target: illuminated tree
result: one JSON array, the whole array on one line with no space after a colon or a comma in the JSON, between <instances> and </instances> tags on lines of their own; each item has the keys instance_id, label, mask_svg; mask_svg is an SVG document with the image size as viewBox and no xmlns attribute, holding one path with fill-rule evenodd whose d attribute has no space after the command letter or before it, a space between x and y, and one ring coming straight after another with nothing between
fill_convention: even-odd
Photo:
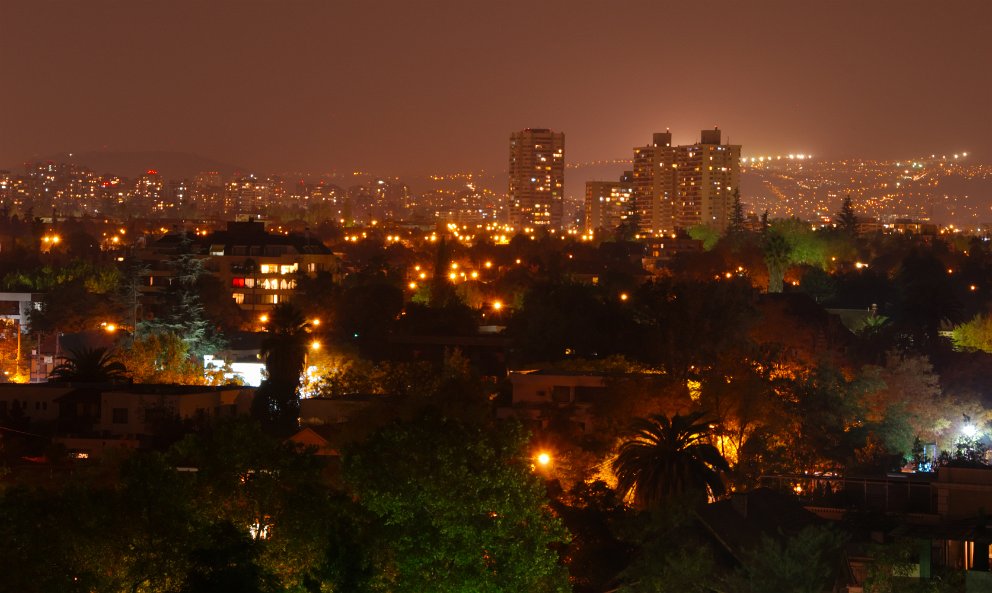
<instances>
[{"instance_id":1,"label":"illuminated tree","mask_svg":"<svg viewBox=\"0 0 992 593\"><path fill-rule=\"evenodd\" d=\"M719 232L711 226L701 224L689 228L687 232L692 239L703 241L703 248L707 251L711 250L717 243L720 237Z\"/></svg>"},{"instance_id":2,"label":"illuminated tree","mask_svg":"<svg viewBox=\"0 0 992 593\"><path fill-rule=\"evenodd\" d=\"M792 248L784 236L775 230L769 230L765 235L762 245L763 249L765 262L768 269L769 278L767 292L772 293L783 293L785 270L791 260Z\"/></svg>"},{"instance_id":3,"label":"illuminated tree","mask_svg":"<svg viewBox=\"0 0 992 593\"><path fill-rule=\"evenodd\" d=\"M952 339L956 348L966 350L979 350L985 352L992 353L992 315L983 314L979 314L969 321L956 327L952 331Z\"/></svg>"},{"instance_id":4,"label":"illuminated tree","mask_svg":"<svg viewBox=\"0 0 992 593\"><path fill-rule=\"evenodd\" d=\"M344 454L344 477L360 504L374 519L376 531L373 589L400 593L481 591L491 593L529 591L540 593L569 591L567 577L551 546L566 539L566 533L547 508L543 484L530 468L532 457L523 434L509 426L487 428L427 413L408 423L391 425Z\"/></svg>"},{"instance_id":5,"label":"illuminated tree","mask_svg":"<svg viewBox=\"0 0 992 593\"><path fill-rule=\"evenodd\" d=\"M772 229L783 237L790 248L789 259L789 264L802 264L820 267L825 267L827 260L827 244L823 235L812 230L809 223L796 218L778 219L772 225Z\"/></svg>"},{"instance_id":6,"label":"illuminated tree","mask_svg":"<svg viewBox=\"0 0 992 593\"><path fill-rule=\"evenodd\" d=\"M173 272L172 281L165 293L166 308L153 318L138 323L135 333L139 335L146 333L170 332L182 337L188 347L190 355L202 361L203 355L216 353L223 345L223 339L206 317L204 308L197 286L200 277L206 273L204 267L205 259L193 252L191 240L184 235L181 240L178 253L168 263Z\"/></svg>"},{"instance_id":7,"label":"illuminated tree","mask_svg":"<svg viewBox=\"0 0 992 593\"><path fill-rule=\"evenodd\" d=\"M618 481L617 490L624 497L630 496L637 506L648 508L681 495L707 495L719 496L726 492L720 473L729 471L729 465L716 448L708 442L710 430L707 422L702 421L703 413L695 412L684 416L676 414L670 418L663 415L653 415L646 419L637 419L632 426L632 436L622 444L613 465Z\"/></svg>"},{"instance_id":8,"label":"illuminated tree","mask_svg":"<svg viewBox=\"0 0 992 593\"><path fill-rule=\"evenodd\" d=\"M203 384L205 380L203 367L189 355L189 346L181 337L171 332L155 332L136 337L129 346L121 351L120 358L136 383L195 384Z\"/></svg>"}]
</instances>

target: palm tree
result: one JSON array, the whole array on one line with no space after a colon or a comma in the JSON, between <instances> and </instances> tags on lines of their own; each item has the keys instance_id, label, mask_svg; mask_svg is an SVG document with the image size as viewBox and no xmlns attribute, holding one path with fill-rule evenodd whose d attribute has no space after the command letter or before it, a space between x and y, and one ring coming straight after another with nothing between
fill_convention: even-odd
<instances>
[{"instance_id":1,"label":"palm tree","mask_svg":"<svg viewBox=\"0 0 992 593\"><path fill-rule=\"evenodd\" d=\"M128 371L124 364L117 360L107 347L93 348L82 347L78 349L69 349L62 362L51 371L49 379L57 381L88 382L120 382L128 379Z\"/></svg>"},{"instance_id":2,"label":"palm tree","mask_svg":"<svg viewBox=\"0 0 992 593\"><path fill-rule=\"evenodd\" d=\"M637 419L632 426L633 436L621 445L619 454L612 464L618 479L618 492L622 497L632 496L634 503L644 509L676 496L689 493L709 493L716 497L726 492L719 473L729 471L729 465L716 448L705 441L709 434L709 425L701 420L703 414L696 412L684 416L677 414L669 418L664 415L653 415L646 419Z\"/></svg>"},{"instance_id":3,"label":"palm tree","mask_svg":"<svg viewBox=\"0 0 992 593\"><path fill-rule=\"evenodd\" d=\"M290 303L280 303L270 311L266 327L268 334L262 344L261 353L266 365L267 376L256 395L256 415L276 426L287 431L295 428L299 411L299 398L298 389L305 364L308 345L308 334L310 327L302 312Z\"/></svg>"},{"instance_id":4,"label":"palm tree","mask_svg":"<svg viewBox=\"0 0 992 593\"><path fill-rule=\"evenodd\" d=\"M784 272L790 261L792 253L792 247L781 233L770 229L765 235L762 245L763 253L769 276L767 293L783 293Z\"/></svg>"}]
</instances>

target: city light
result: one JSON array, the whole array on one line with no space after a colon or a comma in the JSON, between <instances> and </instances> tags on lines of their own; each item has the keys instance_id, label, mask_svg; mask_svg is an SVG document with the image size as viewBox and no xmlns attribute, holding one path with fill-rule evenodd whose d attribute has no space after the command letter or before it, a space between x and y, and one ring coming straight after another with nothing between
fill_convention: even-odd
<instances>
[{"instance_id":1,"label":"city light","mask_svg":"<svg viewBox=\"0 0 992 593\"><path fill-rule=\"evenodd\" d=\"M961 433L965 438L972 439L976 437L978 433L977 427L973 423L968 422L962 426Z\"/></svg>"}]
</instances>

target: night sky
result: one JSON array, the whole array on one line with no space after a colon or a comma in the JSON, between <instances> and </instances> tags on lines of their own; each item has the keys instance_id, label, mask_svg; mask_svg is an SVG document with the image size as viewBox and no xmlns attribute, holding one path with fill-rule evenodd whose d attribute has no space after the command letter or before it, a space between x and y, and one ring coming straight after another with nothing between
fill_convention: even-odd
<instances>
[{"instance_id":1,"label":"night sky","mask_svg":"<svg viewBox=\"0 0 992 593\"><path fill-rule=\"evenodd\" d=\"M718 125L750 155L806 151L821 156L901 157L963 150L985 162L992 160L992 1L710 1L706 10L690 2L474 1L199 1L0 0L0 166L17 167L22 161L61 152L163 150L188 152L269 172L369 169L391 174L505 169L509 132L525 127L549 127L565 132L568 162L630 157L630 147L647 143L652 132L670 127L679 143L694 141L700 128Z\"/></svg>"}]
</instances>

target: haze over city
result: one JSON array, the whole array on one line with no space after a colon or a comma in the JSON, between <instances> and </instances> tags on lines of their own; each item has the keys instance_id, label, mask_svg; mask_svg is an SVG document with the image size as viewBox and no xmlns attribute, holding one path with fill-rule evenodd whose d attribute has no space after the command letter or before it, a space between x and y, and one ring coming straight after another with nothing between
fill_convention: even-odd
<instances>
[{"instance_id":1,"label":"haze over city","mask_svg":"<svg viewBox=\"0 0 992 593\"><path fill-rule=\"evenodd\" d=\"M992 593L992 116L992 1L334 0L0 0L0 593Z\"/></svg>"},{"instance_id":2,"label":"haze over city","mask_svg":"<svg viewBox=\"0 0 992 593\"><path fill-rule=\"evenodd\" d=\"M568 163L629 158L631 147L644 143L651 132L671 128L676 143L692 143L700 129L720 126L745 155L807 153L822 157L906 158L933 153L968 151L982 163L992 154L992 81L987 75L992 4L985 2L711 2L702 7L686 2L274 2L217 0L209 2L48 2L5 0L0 7L0 74L5 82L0 102L0 166L8 168L61 153L155 151L189 152L251 170L285 173L372 170L382 174L405 175L472 170L505 171L507 133L528 126L566 131Z\"/></svg>"}]
</instances>

